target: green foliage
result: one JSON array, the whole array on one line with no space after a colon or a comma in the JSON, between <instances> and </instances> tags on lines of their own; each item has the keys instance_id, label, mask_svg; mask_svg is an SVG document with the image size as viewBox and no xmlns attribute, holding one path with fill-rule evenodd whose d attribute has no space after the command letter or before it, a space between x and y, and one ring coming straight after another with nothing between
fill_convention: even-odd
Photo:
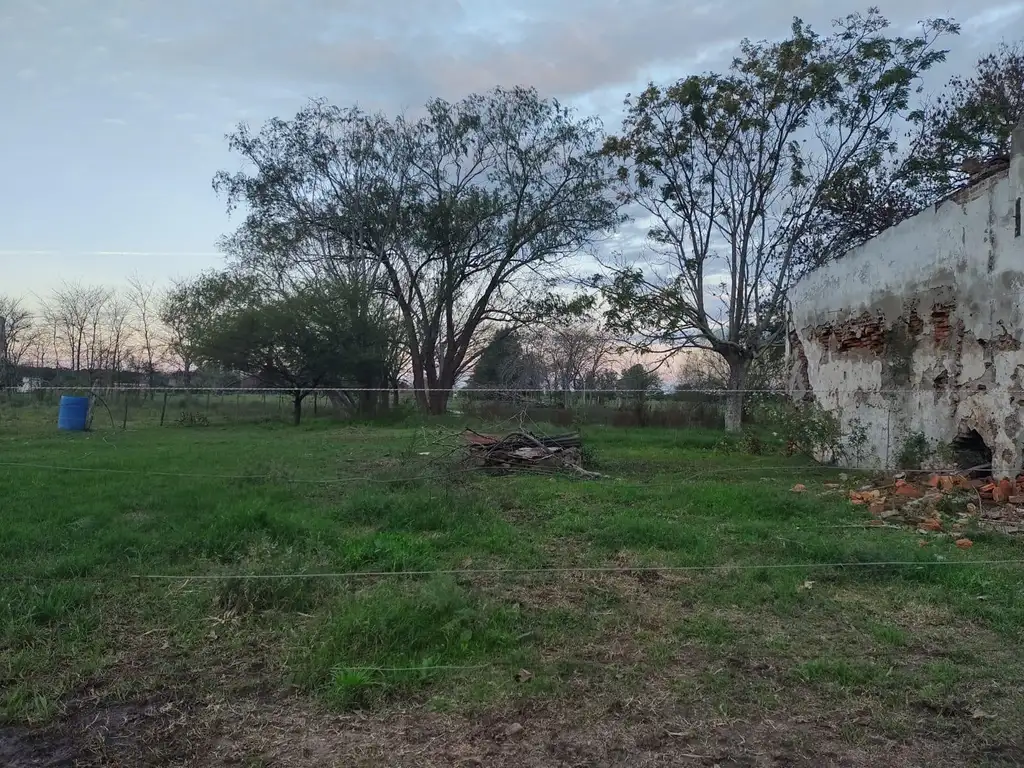
<instances>
[{"instance_id":1,"label":"green foliage","mask_svg":"<svg viewBox=\"0 0 1024 768\"><path fill-rule=\"evenodd\" d=\"M652 268L644 271L631 264L594 279L608 307L607 320L611 327L644 348L672 349L698 347L714 350L738 366L761 357L781 337L785 296L793 279L848 245L851 217L835 215L825 203L854 176L878 176L895 154L897 121L913 118L910 102L918 76L943 60L946 52L936 47L937 40L958 30L943 19L925 22L917 36L890 34L888 21L876 10L838 20L831 35L820 35L797 18L787 40L742 43L740 53L726 71L696 74L665 86L653 85L627 100L621 133L607 140L603 151L619 164L620 199L639 206L655 224L647 234L654 253ZM723 262L719 242L731 243ZM741 395L731 401L737 421Z\"/></svg>"},{"instance_id":2,"label":"green foliage","mask_svg":"<svg viewBox=\"0 0 1024 768\"><path fill-rule=\"evenodd\" d=\"M971 530L974 548L958 550L951 537L933 536L922 549L917 530L867 527L868 512L822 486L839 481L840 470L771 451L773 424L758 423L763 455L711 453L721 431L584 426L583 439L610 477L592 481L556 475L490 477L464 472L456 488L446 481L437 446L464 426L408 425L390 428L312 423L298 429L270 425L184 431L141 427L91 435L57 434L49 407L42 419L0 431L0 454L18 458L0 472L4 519L0 552L0 719L11 733L53 720L88 688L105 704L151 700L154 689L187 701L246 701L294 682L294 696L314 696L333 709L445 710L461 717L511 707L559 707L586 689L604 717L606 703L655 685L702 708L761 718L766 706L788 717L818 712L823 703L872 718L850 726L859 743L896 723L930 735L946 721L942 707L980 707L991 715L976 726L1009 744L1017 737L1024 694L1016 687L991 682L1024 679L1018 641L1024 622L1019 569L980 561L1019 559L1019 543L999 533ZM574 572L378 575L401 570L535 569L578 566L635 570L583 575ZM634 569L645 566L696 568L658 575ZM128 578L131 574L180 575L181 581ZM962 512L971 496L949 500ZM976 747L973 729L960 746ZM906 701L927 701L908 714Z\"/></svg>"},{"instance_id":3,"label":"green foliage","mask_svg":"<svg viewBox=\"0 0 1024 768\"><path fill-rule=\"evenodd\" d=\"M789 401L771 401L759 406L758 421L769 427L785 447L787 453L801 453L826 463L831 463L844 459L856 463L861 460L867 436L863 426L855 419L844 430L840 413L826 410L816 403L796 403Z\"/></svg>"},{"instance_id":4,"label":"green foliage","mask_svg":"<svg viewBox=\"0 0 1024 768\"><path fill-rule=\"evenodd\" d=\"M534 389L542 386L542 363L531 353L525 349L519 334L514 329L500 329L494 335L492 339L482 352L473 370L470 386L476 388L509 389Z\"/></svg>"},{"instance_id":5,"label":"green foliage","mask_svg":"<svg viewBox=\"0 0 1024 768\"><path fill-rule=\"evenodd\" d=\"M1002 43L996 51L982 56L969 76L955 75L923 111L923 131L907 156L905 184L926 204L942 198L968 181L971 174L988 161L1009 158L1011 151L1012 132L1024 119L1024 46L1019 42L1011 44ZM965 161L975 161L975 168L964 166Z\"/></svg>"},{"instance_id":6,"label":"green foliage","mask_svg":"<svg viewBox=\"0 0 1024 768\"><path fill-rule=\"evenodd\" d=\"M365 303L372 300L363 293L363 286L353 286L338 279L308 282L275 290L254 273L235 271L205 276L199 281L203 303L204 326L196 332L194 355L209 364L255 376L266 386L292 390L295 423L299 423L302 402L311 388L353 385L370 390L386 385L389 327L365 311Z\"/></svg>"},{"instance_id":7,"label":"green foliage","mask_svg":"<svg viewBox=\"0 0 1024 768\"><path fill-rule=\"evenodd\" d=\"M242 125L228 143L255 172L218 173L214 186L227 196L229 207L244 204L249 212L234 241L259 245L257 260L268 274L295 275L314 267L332 272L351 264L361 264L402 321L400 328L414 382L435 394L419 401L434 414L444 413L448 393L472 363L479 332L507 318L517 323L537 322L560 310L579 313L590 300L561 301L550 290L556 266L614 228L620 219L615 201L607 193L609 160L592 150L602 132L598 120L578 117L556 101L542 98L533 88L518 87L471 95L456 102L432 99L419 119L366 114L357 108L341 109L317 100L289 120L271 120L257 134Z\"/></svg>"},{"instance_id":8,"label":"green foliage","mask_svg":"<svg viewBox=\"0 0 1024 768\"><path fill-rule=\"evenodd\" d=\"M897 464L900 469L921 469L924 462L934 454L934 450L928 438L921 431L909 434L902 443L897 454Z\"/></svg>"}]
</instances>

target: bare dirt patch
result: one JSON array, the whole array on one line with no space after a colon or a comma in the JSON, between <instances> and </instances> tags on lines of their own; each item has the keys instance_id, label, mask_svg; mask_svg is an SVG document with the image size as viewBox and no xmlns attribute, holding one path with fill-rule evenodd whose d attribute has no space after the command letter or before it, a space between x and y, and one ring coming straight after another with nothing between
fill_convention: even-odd
<instances>
[{"instance_id":1,"label":"bare dirt patch","mask_svg":"<svg viewBox=\"0 0 1024 768\"><path fill-rule=\"evenodd\" d=\"M929 737L927 728L900 740L866 732L850 738L849 723L833 721L827 709L805 717L768 715L751 719L725 718L712 712L684 713L671 703L638 697L627 700L606 698L526 702L458 717L423 711L340 715L327 713L308 700L299 698L227 700L217 699L189 703L158 698L117 704L90 703L70 706L61 720L40 729L0 729L0 761L11 768L60 768L104 766L407 766L558 766L563 767L662 766L844 766L902 766L1020 765L1024 758L1021 744L997 743L953 744Z\"/></svg>"}]
</instances>

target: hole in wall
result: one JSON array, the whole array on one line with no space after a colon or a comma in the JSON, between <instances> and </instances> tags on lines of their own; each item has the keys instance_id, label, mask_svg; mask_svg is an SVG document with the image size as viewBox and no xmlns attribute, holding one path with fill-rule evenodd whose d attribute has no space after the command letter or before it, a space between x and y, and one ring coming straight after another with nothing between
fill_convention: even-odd
<instances>
[{"instance_id":1,"label":"hole in wall","mask_svg":"<svg viewBox=\"0 0 1024 768\"><path fill-rule=\"evenodd\" d=\"M973 428L959 434L952 440L951 445L956 466L963 471L972 470L966 474L972 478L988 476L990 469L993 454L980 434Z\"/></svg>"}]
</instances>

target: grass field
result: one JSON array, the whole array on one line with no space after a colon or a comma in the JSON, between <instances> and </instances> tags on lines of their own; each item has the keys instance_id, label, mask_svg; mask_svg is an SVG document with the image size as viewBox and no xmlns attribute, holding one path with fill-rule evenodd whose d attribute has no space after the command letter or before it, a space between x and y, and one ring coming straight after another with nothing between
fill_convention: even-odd
<instances>
[{"instance_id":1,"label":"grass field","mask_svg":"<svg viewBox=\"0 0 1024 768\"><path fill-rule=\"evenodd\" d=\"M810 466L798 459L718 453L719 433L583 427L588 466L608 476L597 481L555 476L485 476L460 470L451 456L453 430L442 425L411 427L347 426L315 419L305 426L143 427L67 435L54 431L47 414L0 425L0 763L7 765L724 765L1015 765L1024 763L1024 583L1021 565L983 562L1024 558L1021 540L973 530L971 550L909 530L866 527L867 514L824 484L840 482L838 470Z\"/></svg>"}]
</instances>

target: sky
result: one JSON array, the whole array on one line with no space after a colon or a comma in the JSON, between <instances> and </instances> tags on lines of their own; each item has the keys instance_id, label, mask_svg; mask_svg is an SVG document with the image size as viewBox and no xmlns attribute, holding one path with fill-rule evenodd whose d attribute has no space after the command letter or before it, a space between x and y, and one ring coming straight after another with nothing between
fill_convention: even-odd
<instances>
[{"instance_id":1,"label":"sky","mask_svg":"<svg viewBox=\"0 0 1024 768\"><path fill-rule=\"evenodd\" d=\"M215 242L236 224L210 186L216 171L238 169L240 160L228 151L225 137L241 120L256 125L273 116L290 117L312 97L394 113L407 112L434 96L453 99L496 86L531 85L604 120L607 130L615 129L623 96L651 81L665 82L727 64L741 39L784 36L795 14L825 32L830 19L868 6L842 0L743 0L686 2L679 0L269 0L0 0L0 295L40 296L64 280L118 286L132 273L161 283L221 264ZM969 70L976 58L1002 42L1024 38L1024 0L948 0L944 3L904 0L879 4L898 29L911 33L921 17L952 17L964 27L943 70L929 81L936 87L952 72Z\"/></svg>"}]
</instances>

